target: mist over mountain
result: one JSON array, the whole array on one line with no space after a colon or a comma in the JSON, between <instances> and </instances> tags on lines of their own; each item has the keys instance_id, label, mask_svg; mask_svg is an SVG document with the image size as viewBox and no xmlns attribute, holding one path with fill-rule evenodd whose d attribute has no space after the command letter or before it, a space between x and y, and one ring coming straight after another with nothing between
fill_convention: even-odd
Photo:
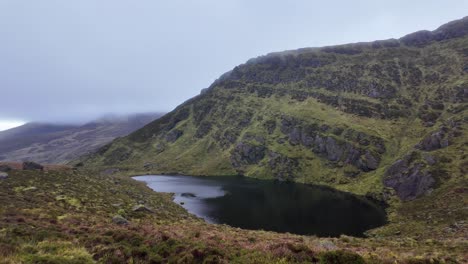
<instances>
[{"instance_id":1,"label":"mist over mountain","mask_svg":"<svg viewBox=\"0 0 468 264\"><path fill-rule=\"evenodd\" d=\"M82 124L68 124L35 122L27 123L21 126L15 128L0 132L0 161L32 161L50 164L62 164L77 158L82 155L89 153L118 137L127 135L163 115L160 113L148 113L144 114L120 115L107 115L93 121Z\"/></svg>"}]
</instances>

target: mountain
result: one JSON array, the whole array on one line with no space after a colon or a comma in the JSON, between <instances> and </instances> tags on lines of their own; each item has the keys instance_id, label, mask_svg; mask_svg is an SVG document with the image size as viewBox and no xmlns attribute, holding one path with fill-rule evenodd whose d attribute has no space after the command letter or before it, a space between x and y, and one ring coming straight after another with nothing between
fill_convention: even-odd
<instances>
[{"instance_id":1,"label":"mountain","mask_svg":"<svg viewBox=\"0 0 468 264\"><path fill-rule=\"evenodd\" d=\"M259 178L268 178L326 185L359 194L364 194L391 204L387 232L435 235L444 228L466 218L462 196L466 191L468 160L467 156L468 84L468 17L444 25L433 31L419 31L398 39L278 52L252 59L222 76L199 95L185 102L168 114L125 137L117 139L81 160L87 167L119 168L130 173L156 173L202 175L230 175L237 174Z\"/></svg>"},{"instance_id":2,"label":"mountain","mask_svg":"<svg viewBox=\"0 0 468 264\"><path fill-rule=\"evenodd\" d=\"M127 116L112 116L106 117L81 125L67 125L48 123L28 123L19 127L0 132L0 161L24 161L29 160L44 163L65 163L75 159L82 155L90 153L96 150L117 137L124 136L140 128L161 116L162 114L150 113L152 114L138 114Z\"/></svg>"}]
</instances>

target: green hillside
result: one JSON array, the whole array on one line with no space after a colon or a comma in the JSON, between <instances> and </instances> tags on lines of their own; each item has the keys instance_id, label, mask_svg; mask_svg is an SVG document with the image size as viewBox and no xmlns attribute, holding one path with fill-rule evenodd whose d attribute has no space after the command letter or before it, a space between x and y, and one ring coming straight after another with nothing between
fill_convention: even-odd
<instances>
[{"instance_id":1,"label":"green hillside","mask_svg":"<svg viewBox=\"0 0 468 264\"><path fill-rule=\"evenodd\" d=\"M168 114L126 137L117 139L94 154L83 158L79 165L96 168L118 168L128 174L151 173L198 175L226 175L241 174L249 177L268 178L326 185L350 192L371 196L389 203L390 224L375 232L388 235L400 234L449 237L466 234L466 212L463 208L466 201L467 172L468 66L468 16L460 20L448 23L433 31L420 31L397 39L319 48L310 48L274 53L250 60L222 76L199 95L187 101ZM449 227L455 224L459 227L454 231Z\"/></svg>"}]
</instances>

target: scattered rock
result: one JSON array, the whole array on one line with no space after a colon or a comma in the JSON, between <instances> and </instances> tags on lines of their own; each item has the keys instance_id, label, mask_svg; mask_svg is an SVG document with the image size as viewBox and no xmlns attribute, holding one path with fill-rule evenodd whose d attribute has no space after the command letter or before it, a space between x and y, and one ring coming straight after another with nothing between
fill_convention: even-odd
<instances>
[{"instance_id":1,"label":"scattered rock","mask_svg":"<svg viewBox=\"0 0 468 264\"><path fill-rule=\"evenodd\" d=\"M453 138L460 134L461 125L459 121L450 120L450 121L444 123L437 131L433 132L428 135L420 142L415 146L418 149L425 151L431 151L439 149L448 147L452 142Z\"/></svg>"},{"instance_id":2,"label":"scattered rock","mask_svg":"<svg viewBox=\"0 0 468 264\"><path fill-rule=\"evenodd\" d=\"M129 221L122 216L120 215L116 215L112 218L112 222L118 225L128 225L129 223Z\"/></svg>"},{"instance_id":3,"label":"scattered rock","mask_svg":"<svg viewBox=\"0 0 468 264\"><path fill-rule=\"evenodd\" d=\"M156 168L157 168L158 165L154 163L146 163L143 165L144 169L149 170Z\"/></svg>"},{"instance_id":4,"label":"scattered rock","mask_svg":"<svg viewBox=\"0 0 468 264\"><path fill-rule=\"evenodd\" d=\"M141 212L154 213L154 211L148 207L142 204L137 204L139 205L135 205L132 209L133 212Z\"/></svg>"},{"instance_id":5,"label":"scattered rock","mask_svg":"<svg viewBox=\"0 0 468 264\"><path fill-rule=\"evenodd\" d=\"M195 194L191 193L182 193L181 196L184 197L190 198L194 198L197 196Z\"/></svg>"},{"instance_id":6,"label":"scattered rock","mask_svg":"<svg viewBox=\"0 0 468 264\"><path fill-rule=\"evenodd\" d=\"M12 169L13 168L8 165L0 165L0 172L8 172L12 170Z\"/></svg>"},{"instance_id":7,"label":"scattered rock","mask_svg":"<svg viewBox=\"0 0 468 264\"><path fill-rule=\"evenodd\" d=\"M108 168L110 169L106 169L101 172L102 174L109 175L114 174L120 171L120 169L116 168Z\"/></svg>"},{"instance_id":8,"label":"scattered rock","mask_svg":"<svg viewBox=\"0 0 468 264\"><path fill-rule=\"evenodd\" d=\"M0 172L0 180L4 180L4 179L8 178L8 174L5 172Z\"/></svg>"},{"instance_id":9,"label":"scattered rock","mask_svg":"<svg viewBox=\"0 0 468 264\"><path fill-rule=\"evenodd\" d=\"M24 171L25 170L42 170L40 171L44 170L44 167L40 164L34 162L28 161L24 162L23 162L22 166Z\"/></svg>"},{"instance_id":10,"label":"scattered rock","mask_svg":"<svg viewBox=\"0 0 468 264\"><path fill-rule=\"evenodd\" d=\"M332 241L328 240L320 240L319 243L322 248L326 250L336 250L337 248L337 247Z\"/></svg>"},{"instance_id":11,"label":"scattered rock","mask_svg":"<svg viewBox=\"0 0 468 264\"><path fill-rule=\"evenodd\" d=\"M27 187L22 190L24 191L36 191L39 189L37 187L31 186L32 187Z\"/></svg>"}]
</instances>

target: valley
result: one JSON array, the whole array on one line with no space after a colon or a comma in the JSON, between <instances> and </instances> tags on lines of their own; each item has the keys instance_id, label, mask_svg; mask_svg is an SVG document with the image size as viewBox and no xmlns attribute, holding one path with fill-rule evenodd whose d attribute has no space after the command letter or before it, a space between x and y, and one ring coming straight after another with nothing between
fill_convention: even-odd
<instances>
[{"instance_id":1,"label":"valley","mask_svg":"<svg viewBox=\"0 0 468 264\"><path fill-rule=\"evenodd\" d=\"M305 48L272 53L249 60L222 75L198 95L184 102L165 115L145 115L118 121L101 120L80 126L49 124L29 124L0 133L0 263L400 263L468 263L468 211L468 16L443 25L432 31L419 31L399 38L316 48Z\"/></svg>"}]
</instances>

